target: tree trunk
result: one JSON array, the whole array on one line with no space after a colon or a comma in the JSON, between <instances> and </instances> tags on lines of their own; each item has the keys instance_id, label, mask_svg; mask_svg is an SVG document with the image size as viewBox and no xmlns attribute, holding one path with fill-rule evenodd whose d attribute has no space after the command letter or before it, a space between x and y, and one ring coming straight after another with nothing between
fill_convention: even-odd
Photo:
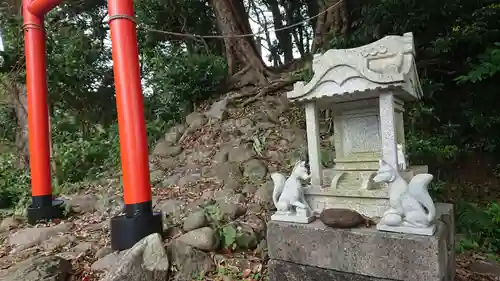
<instances>
[{"instance_id":1,"label":"tree trunk","mask_svg":"<svg viewBox=\"0 0 500 281\"><path fill-rule=\"evenodd\" d=\"M239 35L252 33L248 19L248 15L246 14L242 0L210 0L214 8L219 28L223 36L229 37L224 39L227 60L229 73L234 81L238 81L238 87L249 86L265 86L269 84L269 78L274 75L266 66L258 53L254 38L252 36L238 37Z\"/></svg>"},{"instance_id":2,"label":"tree trunk","mask_svg":"<svg viewBox=\"0 0 500 281\"><path fill-rule=\"evenodd\" d=\"M277 36L279 46L284 56L284 63L287 64L293 60L293 47L291 37L290 35L291 29L276 31L276 38ZM271 11L273 17L273 21L275 29L282 29L284 26L284 19L279 8L279 4L277 0L266 0L265 3ZM286 13L290 13L287 10Z\"/></svg>"},{"instance_id":3,"label":"tree trunk","mask_svg":"<svg viewBox=\"0 0 500 281\"><path fill-rule=\"evenodd\" d=\"M26 86L14 86L13 89L15 89L15 93L13 93L13 104L15 111L17 123L17 130L15 142L16 147L20 156L21 162L21 166L24 168L28 168L29 164L29 152L28 129L28 116L27 97Z\"/></svg>"},{"instance_id":4,"label":"tree trunk","mask_svg":"<svg viewBox=\"0 0 500 281\"><path fill-rule=\"evenodd\" d=\"M314 29L314 37L311 52L314 53L323 48L328 41L331 34L338 35L339 33L342 35L346 35L349 27L348 14L346 0L318 0L319 10L325 12L317 18L316 25Z\"/></svg>"}]
</instances>

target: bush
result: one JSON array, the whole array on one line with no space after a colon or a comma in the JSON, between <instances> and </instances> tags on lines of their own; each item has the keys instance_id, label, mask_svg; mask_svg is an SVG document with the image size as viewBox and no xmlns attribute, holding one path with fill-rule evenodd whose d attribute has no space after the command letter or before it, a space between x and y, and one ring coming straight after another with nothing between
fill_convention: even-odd
<instances>
[{"instance_id":1,"label":"bush","mask_svg":"<svg viewBox=\"0 0 500 281\"><path fill-rule=\"evenodd\" d=\"M494 202L484 206L468 203L461 203L457 205L457 232L465 234L465 239L462 239L457 246L457 251L474 250L480 249L490 253L495 254L500 251L500 204Z\"/></svg>"},{"instance_id":2,"label":"bush","mask_svg":"<svg viewBox=\"0 0 500 281\"><path fill-rule=\"evenodd\" d=\"M151 85L153 93L146 98L147 111L151 120L158 119L173 123L177 121L193 109L193 104L207 99L213 97L221 83L226 78L227 72L226 62L223 58L215 55L207 54L189 54L185 52L173 52L168 55L158 52L153 55L149 62L148 71L153 74L146 78L148 86Z\"/></svg>"},{"instance_id":3,"label":"bush","mask_svg":"<svg viewBox=\"0 0 500 281\"><path fill-rule=\"evenodd\" d=\"M16 165L17 158L14 153L1 153L0 156L0 208L4 208L11 207L26 200L30 191L30 177L27 170L19 169Z\"/></svg>"}]
</instances>

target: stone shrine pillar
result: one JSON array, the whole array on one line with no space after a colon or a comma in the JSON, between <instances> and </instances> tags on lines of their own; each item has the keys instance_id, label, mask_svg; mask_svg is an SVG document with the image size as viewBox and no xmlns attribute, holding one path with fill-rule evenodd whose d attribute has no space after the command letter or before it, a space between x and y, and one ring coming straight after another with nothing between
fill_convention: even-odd
<instances>
[{"instance_id":1,"label":"stone shrine pillar","mask_svg":"<svg viewBox=\"0 0 500 281\"><path fill-rule=\"evenodd\" d=\"M379 98L380 122L380 134L381 138L382 158L390 165L396 169L398 169L397 142L396 128L395 121L395 116L394 97L392 92L388 91L389 92L382 93Z\"/></svg>"}]
</instances>

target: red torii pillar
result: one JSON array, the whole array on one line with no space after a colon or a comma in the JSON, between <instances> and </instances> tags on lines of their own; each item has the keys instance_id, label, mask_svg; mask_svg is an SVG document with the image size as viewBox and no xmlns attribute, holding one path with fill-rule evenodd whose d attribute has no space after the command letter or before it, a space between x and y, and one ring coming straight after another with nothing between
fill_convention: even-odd
<instances>
[{"instance_id":1,"label":"red torii pillar","mask_svg":"<svg viewBox=\"0 0 500 281\"><path fill-rule=\"evenodd\" d=\"M152 209L148 159L148 151L141 84L133 0L108 0L109 21L111 32L112 52L117 104L124 191L125 215L111 218L111 245L114 250L122 250L127 249L146 236L152 233L162 233L163 229L161 213L154 213ZM58 215L53 206L51 185L48 119L45 44L42 16L62 2L62 0L23 0L28 95L30 147L33 204L29 211L37 220L54 218Z\"/></svg>"}]
</instances>

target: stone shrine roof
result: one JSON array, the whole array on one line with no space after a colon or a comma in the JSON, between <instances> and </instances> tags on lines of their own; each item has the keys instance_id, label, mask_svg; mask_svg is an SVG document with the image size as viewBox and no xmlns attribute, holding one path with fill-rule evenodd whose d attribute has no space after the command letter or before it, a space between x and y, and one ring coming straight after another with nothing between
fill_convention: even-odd
<instances>
[{"instance_id":1,"label":"stone shrine roof","mask_svg":"<svg viewBox=\"0 0 500 281\"><path fill-rule=\"evenodd\" d=\"M377 41L361 47L349 49L331 49L322 54L315 54L312 65L314 76L306 85L302 81L295 83L293 90L286 95L292 101L308 101L324 99L334 102L362 99L378 96L382 90L393 89L395 95L404 100L413 100L421 98L422 92L415 63L415 47L412 33L406 33L402 36L387 36Z\"/></svg>"}]
</instances>

